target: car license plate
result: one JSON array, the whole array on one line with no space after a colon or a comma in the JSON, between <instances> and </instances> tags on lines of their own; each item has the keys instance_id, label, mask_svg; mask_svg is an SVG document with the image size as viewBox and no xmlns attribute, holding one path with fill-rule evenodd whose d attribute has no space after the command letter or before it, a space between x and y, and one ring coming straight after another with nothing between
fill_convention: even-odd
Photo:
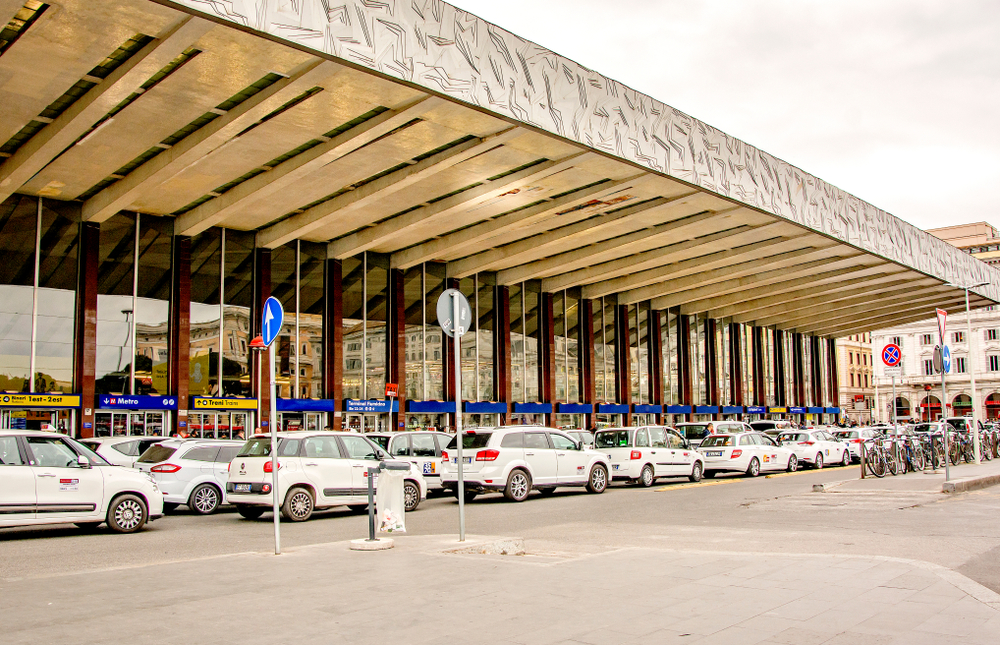
<instances>
[{"instance_id":1,"label":"car license plate","mask_svg":"<svg viewBox=\"0 0 1000 645\"><path fill-rule=\"evenodd\" d=\"M238 493L243 492L247 493L251 492L251 484L247 483L238 483L234 485L234 490Z\"/></svg>"},{"instance_id":2,"label":"car license plate","mask_svg":"<svg viewBox=\"0 0 1000 645\"><path fill-rule=\"evenodd\" d=\"M472 457L463 457L463 463L466 464L471 464L472 462ZM457 464L457 458L458 457L450 459L452 463Z\"/></svg>"},{"instance_id":3,"label":"car license plate","mask_svg":"<svg viewBox=\"0 0 1000 645\"><path fill-rule=\"evenodd\" d=\"M723 453L721 452L723 451L707 451L705 456L712 457L721 457Z\"/></svg>"}]
</instances>

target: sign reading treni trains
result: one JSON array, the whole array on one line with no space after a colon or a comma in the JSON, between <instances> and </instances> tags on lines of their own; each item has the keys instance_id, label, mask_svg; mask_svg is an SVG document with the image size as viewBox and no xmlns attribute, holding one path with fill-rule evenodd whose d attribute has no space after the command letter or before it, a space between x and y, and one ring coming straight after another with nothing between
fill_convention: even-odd
<instances>
[{"instance_id":1,"label":"sign reading treni trains","mask_svg":"<svg viewBox=\"0 0 1000 645\"><path fill-rule=\"evenodd\" d=\"M256 410L257 406L257 400L252 398L222 398L200 397L192 397L193 405L193 409L228 409L251 410Z\"/></svg>"}]
</instances>

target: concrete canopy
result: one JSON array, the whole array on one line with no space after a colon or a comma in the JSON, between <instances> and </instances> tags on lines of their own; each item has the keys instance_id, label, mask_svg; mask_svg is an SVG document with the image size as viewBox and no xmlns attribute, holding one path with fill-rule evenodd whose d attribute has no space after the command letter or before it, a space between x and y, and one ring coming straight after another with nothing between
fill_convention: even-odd
<instances>
[{"instance_id":1,"label":"concrete canopy","mask_svg":"<svg viewBox=\"0 0 1000 645\"><path fill-rule=\"evenodd\" d=\"M397 3L248 0L53 0L0 0L0 20L12 36L0 43L0 199L19 193L81 202L84 220L102 222L122 209L174 218L177 235L194 235L213 225L257 232L257 246L276 247L296 239L326 243L332 259L372 250L389 255L393 266L404 269L427 261L446 261L452 278L494 270L501 285L539 279L547 292L580 286L584 297L614 296L620 304L651 300L652 306L833 337L929 317L934 307L964 308L964 294L952 284L992 283L972 290L973 307L1000 301L1000 277L994 269L892 216L776 158L648 97L449 5L433 0Z\"/></svg>"}]
</instances>

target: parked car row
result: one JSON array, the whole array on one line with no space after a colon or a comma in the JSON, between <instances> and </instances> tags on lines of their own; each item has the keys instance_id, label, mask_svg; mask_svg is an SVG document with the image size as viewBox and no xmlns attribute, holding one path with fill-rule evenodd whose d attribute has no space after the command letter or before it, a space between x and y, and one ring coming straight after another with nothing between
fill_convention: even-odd
<instances>
[{"instance_id":1,"label":"parked car row","mask_svg":"<svg viewBox=\"0 0 1000 645\"><path fill-rule=\"evenodd\" d=\"M458 437L443 432L423 431L361 435L352 432L296 431L277 433L277 491L274 487L270 436L261 434L244 441L150 437L116 437L79 441L49 432L0 430L0 526L73 522L88 529L105 522L115 532L132 532L184 504L197 514L210 514L228 502L245 518L257 518L272 508L276 494L282 515L289 521L305 521L317 510L343 506L358 511L367 508L369 470L383 462L405 463L404 496L406 511L415 510L431 489L457 493L458 476ZM581 487L594 494L602 494L613 480L649 487L658 479L677 477L696 482L716 474L737 472L753 476L772 470L795 470L805 463L820 468L829 463L850 464L855 437L835 436L826 429L799 430L773 424L764 433L743 422L722 421L697 424L604 428L594 433L534 426L505 426L471 429L462 433L462 466L466 501L488 492L499 492L512 501L524 501L533 489L546 496L559 487ZM858 441L867 437L865 430L858 430Z\"/></svg>"}]
</instances>

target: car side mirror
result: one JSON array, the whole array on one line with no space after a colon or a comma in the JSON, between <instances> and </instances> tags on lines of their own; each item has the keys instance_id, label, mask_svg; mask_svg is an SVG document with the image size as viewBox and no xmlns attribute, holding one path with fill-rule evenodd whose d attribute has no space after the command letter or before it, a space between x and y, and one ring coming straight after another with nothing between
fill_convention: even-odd
<instances>
[{"instance_id":1,"label":"car side mirror","mask_svg":"<svg viewBox=\"0 0 1000 645\"><path fill-rule=\"evenodd\" d=\"M77 455L77 464L79 467L88 469L91 468L91 463L89 459L84 455Z\"/></svg>"}]
</instances>

